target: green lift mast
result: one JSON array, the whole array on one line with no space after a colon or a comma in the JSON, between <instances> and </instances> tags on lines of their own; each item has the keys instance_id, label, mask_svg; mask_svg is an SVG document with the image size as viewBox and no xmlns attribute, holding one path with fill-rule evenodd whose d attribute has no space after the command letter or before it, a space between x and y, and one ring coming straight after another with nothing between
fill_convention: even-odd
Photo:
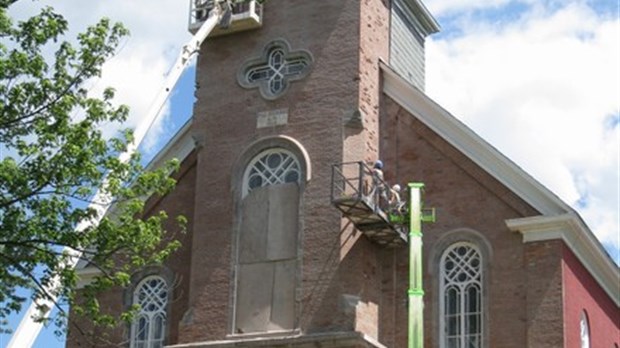
<instances>
[{"instance_id":1,"label":"green lift mast","mask_svg":"<svg viewBox=\"0 0 620 348\"><path fill-rule=\"evenodd\" d=\"M430 213L426 213L423 209L422 197L424 185L423 183L408 183L409 193L409 278L408 301L408 348L422 348L424 343L423 318L423 279L422 222L435 222L435 211L431 208Z\"/></svg>"},{"instance_id":2,"label":"green lift mast","mask_svg":"<svg viewBox=\"0 0 620 348\"><path fill-rule=\"evenodd\" d=\"M435 222L435 210L423 208L423 198L424 184L418 182L408 183L409 201L405 209L401 209L401 205L394 206L386 203L377 189L377 185L384 188L389 187L386 182L373 176L373 170L363 162L350 162L333 165L332 170L332 202L356 227L372 241L385 247L399 247L409 244L408 333L408 348L422 348L424 340L423 331L423 273L422 222Z\"/></svg>"}]
</instances>

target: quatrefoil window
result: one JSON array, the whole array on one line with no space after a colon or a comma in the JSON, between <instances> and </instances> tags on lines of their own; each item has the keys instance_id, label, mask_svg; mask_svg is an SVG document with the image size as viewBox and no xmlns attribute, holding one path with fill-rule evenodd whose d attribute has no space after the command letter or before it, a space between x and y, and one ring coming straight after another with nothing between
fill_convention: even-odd
<instances>
[{"instance_id":1,"label":"quatrefoil window","mask_svg":"<svg viewBox=\"0 0 620 348\"><path fill-rule=\"evenodd\" d=\"M279 97L285 93L289 87L290 82L302 79L308 74L313 60L311 54L307 51L303 50L291 51L289 44L285 40L279 39L273 41L266 45L261 56L247 61L241 68L238 74L237 78L240 85L245 88L253 88L258 87L262 96L267 99L273 100Z\"/></svg>"}]
</instances>

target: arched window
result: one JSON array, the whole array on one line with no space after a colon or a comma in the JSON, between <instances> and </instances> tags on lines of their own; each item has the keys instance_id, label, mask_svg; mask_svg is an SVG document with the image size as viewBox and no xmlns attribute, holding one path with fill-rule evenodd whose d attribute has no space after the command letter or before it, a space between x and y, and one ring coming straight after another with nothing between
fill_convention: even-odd
<instances>
[{"instance_id":1,"label":"arched window","mask_svg":"<svg viewBox=\"0 0 620 348\"><path fill-rule=\"evenodd\" d=\"M581 312L580 325L580 330L581 348L590 348L590 333L587 312L586 314L585 310Z\"/></svg>"},{"instance_id":2,"label":"arched window","mask_svg":"<svg viewBox=\"0 0 620 348\"><path fill-rule=\"evenodd\" d=\"M235 289L233 321L231 331L235 334L254 334L263 332L278 333L289 333L296 328L298 258L300 226L299 221L300 201L308 168L307 161L300 162L305 151L298 152L288 142L271 139L251 150L239 170L241 185L241 192L237 214L239 221L235 244Z\"/></svg>"},{"instance_id":3,"label":"arched window","mask_svg":"<svg viewBox=\"0 0 620 348\"><path fill-rule=\"evenodd\" d=\"M300 164L294 155L287 150L279 148L274 148L262 152L251 161L246 169L243 181L243 196L247 195L250 191L256 188L267 186L293 182L298 183L301 177L300 172Z\"/></svg>"},{"instance_id":4,"label":"arched window","mask_svg":"<svg viewBox=\"0 0 620 348\"><path fill-rule=\"evenodd\" d=\"M440 348L466 347L477 348L483 347L483 282L482 261L481 254L474 244L466 242L459 242L451 245L445 250L441 258L440 267Z\"/></svg>"},{"instance_id":5,"label":"arched window","mask_svg":"<svg viewBox=\"0 0 620 348\"><path fill-rule=\"evenodd\" d=\"M131 327L131 348L158 348L163 347L164 343L166 323L166 314L168 302L168 286L164 279L159 276L152 275L145 278L136 286L133 296L133 304L138 304L140 309Z\"/></svg>"}]
</instances>

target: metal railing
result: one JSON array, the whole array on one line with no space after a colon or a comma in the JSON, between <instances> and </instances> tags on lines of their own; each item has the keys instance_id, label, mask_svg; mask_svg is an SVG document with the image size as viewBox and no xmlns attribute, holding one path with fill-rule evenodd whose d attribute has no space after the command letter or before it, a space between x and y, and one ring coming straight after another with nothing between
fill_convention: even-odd
<instances>
[{"instance_id":1,"label":"metal railing","mask_svg":"<svg viewBox=\"0 0 620 348\"><path fill-rule=\"evenodd\" d=\"M390 205L391 192L387 182L382 179L372 168L362 161L350 162L332 165L332 183L331 196L332 202L337 202L346 200L351 201L363 201L375 210L379 209L388 212Z\"/></svg>"},{"instance_id":2,"label":"metal railing","mask_svg":"<svg viewBox=\"0 0 620 348\"><path fill-rule=\"evenodd\" d=\"M215 0L190 0L189 17L188 28L190 32L194 32L199 29L203 22L207 19L210 12L215 6ZM262 5L253 0L251 1L232 3L232 16L231 20L233 27L235 21L245 20L254 18L256 22L256 26L260 26L262 15ZM255 26L252 26L245 25L248 30ZM237 31L233 29L229 31L231 32Z\"/></svg>"},{"instance_id":3,"label":"metal railing","mask_svg":"<svg viewBox=\"0 0 620 348\"><path fill-rule=\"evenodd\" d=\"M396 224L407 224L407 191L394 192L386 181L380 178L371 167L362 161L350 162L332 165L332 176L331 199L334 204L341 206L346 206L346 202L363 202L374 211L383 213L392 222ZM341 208L346 213L348 212ZM355 205L351 203L350 206Z\"/></svg>"},{"instance_id":4,"label":"metal railing","mask_svg":"<svg viewBox=\"0 0 620 348\"><path fill-rule=\"evenodd\" d=\"M368 196L372 188L372 169L364 163L360 161L361 162L351 162L332 165L332 188L331 193L332 201L336 201L344 199L360 199L365 196Z\"/></svg>"}]
</instances>

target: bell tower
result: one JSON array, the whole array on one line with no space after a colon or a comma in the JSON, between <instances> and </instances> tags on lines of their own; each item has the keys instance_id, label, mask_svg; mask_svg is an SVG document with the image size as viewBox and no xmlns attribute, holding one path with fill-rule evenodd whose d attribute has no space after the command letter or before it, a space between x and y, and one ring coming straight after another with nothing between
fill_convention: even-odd
<instances>
[{"instance_id":1,"label":"bell tower","mask_svg":"<svg viewBox=\"0 0 620 348\"><path fill-rule=\"evenodd\" d=\"M400 51L393 46L396 41L407 42L406 36L413 33L422 38L430 32L409 30L433 19L424 11L421 20L414 21L417 0L375 0L309 1L269 0L261 6L253 1L233 9L230 27L217 29L205 42L197 63L196 96L191 132L196 144L196 176L188 302L189 308L179 328L179 343L222 341L235 342L268 339L293 345L304 340L343 340L342 347L380 346L382 287L386 251L363 236L331 205L332 165L338 163L376 160L379 156L380 62L398 61L405 75L410 69L412 81L423 84ZM192 4L190 28L195 27L208 9L208 1ZM410 26L394 27L395 18L409 20ZM402 15L404 8L410 17Z\"/></svg>"}]
</instances>

